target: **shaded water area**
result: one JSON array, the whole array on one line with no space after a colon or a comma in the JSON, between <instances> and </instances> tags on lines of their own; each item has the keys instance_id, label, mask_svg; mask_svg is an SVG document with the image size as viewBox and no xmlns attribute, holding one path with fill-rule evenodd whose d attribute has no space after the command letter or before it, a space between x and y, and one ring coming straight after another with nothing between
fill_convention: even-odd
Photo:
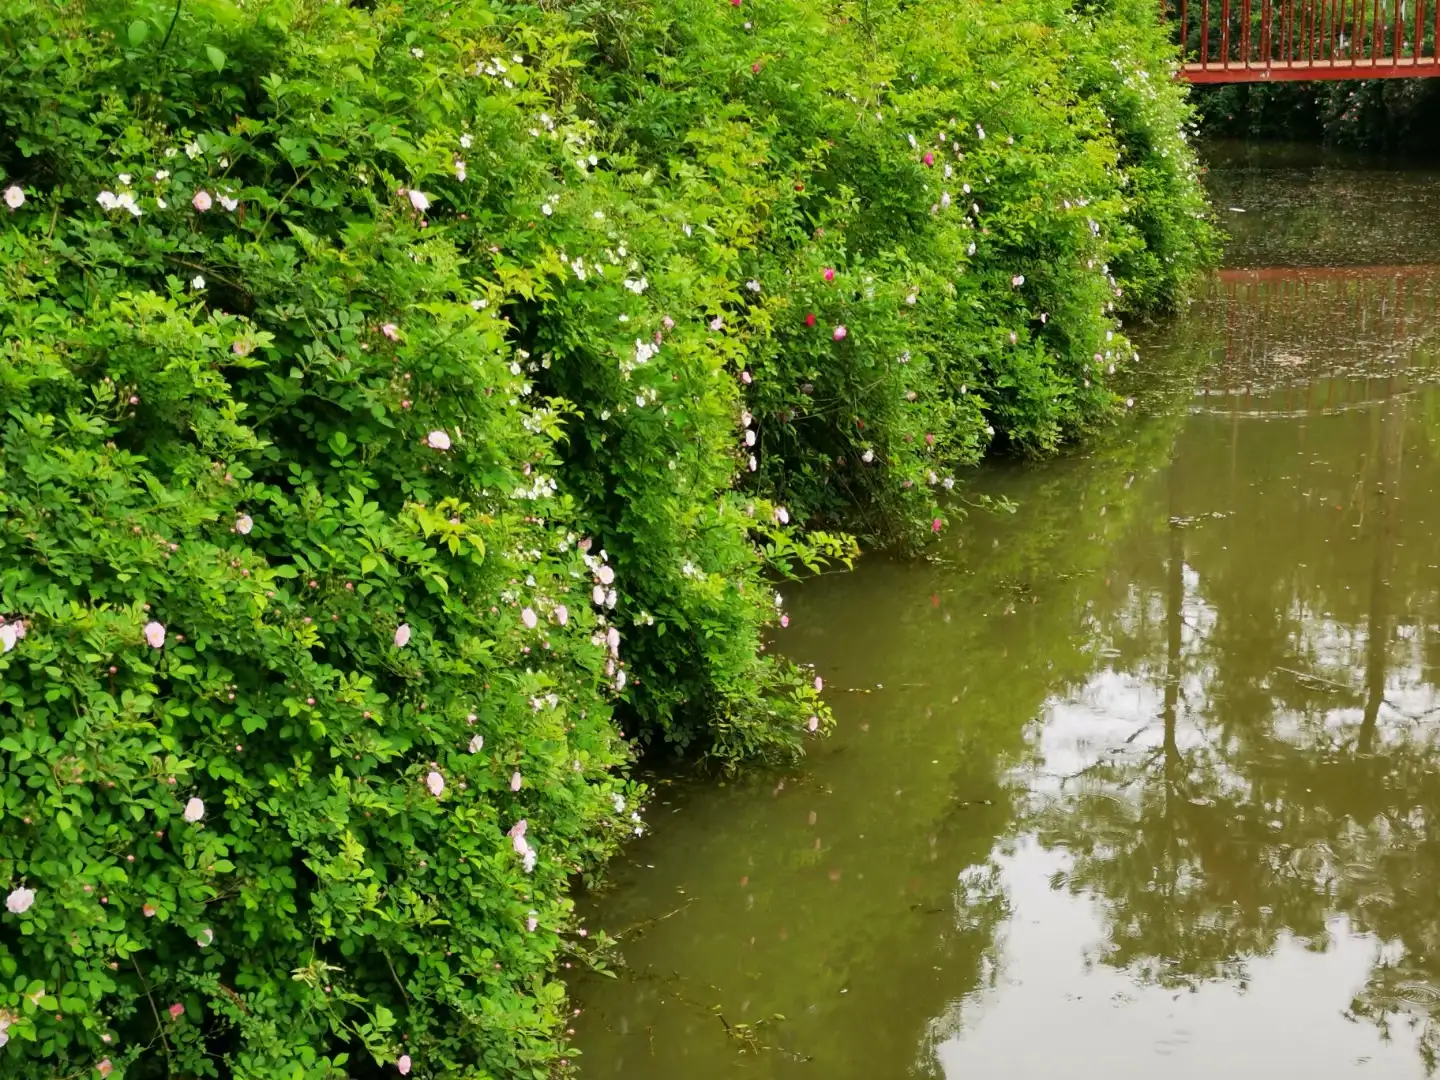
<instances>
[{"instance_id":1,"label":"shaded water area","mask_svg":"<svg viewBox=\"0 0 1440 1080\"><path fill-rule=\"evenodd\" d=\"M628 1078L1117 1077L1430 1076L1440 1053L1440 267L1425 263L1440 236L1437 173L1219 155L1209 180L1234 237L1224 272L1186 316L1142 335L1145 390L1123 428L1081 456L1042 465L985 470L976 489L1015 502L1015 513L974 513L921 562L866 559L857 570L788 590L792 622L777 646L823 673L840 727L794 772L659 786L649 832L617 864L589 919L619 937L623 969L576 985L583 1076Z\"/></svg>"}]
</instances>

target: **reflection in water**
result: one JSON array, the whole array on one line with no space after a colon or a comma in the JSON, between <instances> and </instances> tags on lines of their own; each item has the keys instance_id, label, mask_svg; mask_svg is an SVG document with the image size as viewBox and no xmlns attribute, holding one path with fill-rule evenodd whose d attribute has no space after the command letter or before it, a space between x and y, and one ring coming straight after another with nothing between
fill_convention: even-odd
<instances>
[{"instance_id":1,"label":"reflection in water","mask_svg":"<svg viewBox=\"0 0 1440 1080\"><path fill-rule=\"evenodd\" d=\"M1434 223L1440 217L1440 173L1433 164L1401 167L1389 162L1383 171L1372 161L1305 148L1278 154L1274 146L1212 145L1206 153L1212 168L1207 180L1214 205L1232 239L1226 250L1226 263L1233 267L1366 266L1428 263L1434 260Z\"/></svg>"},{"instance_id":2,"label":"reflection in water","mask_svg":"<svg viewBox=\"0 0 1440 1080\"><path fill-rule=\"evenodd\" d=\"M1245 409L1253 395L1277 388L1288 388L1281 411L1311 413L1351 407L1353 390L1366 379L1385 378L1427 344L1440 338L1440 266L1245 270L1220 271L1214 284L1214 296L1186 321L1194 327L1203 318L1212 330L1223 324L1223 337L1217 336L1200 384L1211 408L1220 405L1216 398L1231 399L1230 407ZM1275 402L1267 402L1267 415L1274 416ZM1368 395L1357 403L1366 407Z\"/></svg>"},{"instance_id":3,"label":"reflection in water","mask_svg":"<svg viewBox=\"0 0 1440 1080\"><path fill-rule=\"evenodd\" d=\"M794 600L783 648L824 671L842 728L796 773L661 787L649 835L594 904L594 919L620 938L623 973L578 985L583 1074L653 1080L675 1077L988 1077L1280 1075L1425 1077L1440 1056L1440 562L1440 371L1432 347L1440 272L1424 269L1229 276L1184 321L1159 333L1147 352L1167 376L1146 416L1082 459L988 472L984 489L1020 504L1016 515L976 515L931 563L866 562L857 573L810 582Z\"/></svg>"},{"instance_id":4,"label":"reflection in water","mask_svg":"<svg viewBox=\"0 0 1440 1080\"><path fill-rule=\"evenodd\" d=\"M1172 509L1164 571L1138 564L1129 604L1117 605L1100 619L1100 638L1125 644L1104 671L1054 705L1061 713L1083 700L1107 718L1121 711L1116 676L1127 676L1160 704L1123 742L1071 733L1072 744L1090 748L1053 790L1040 792L1031 821L1044 847L1069 856L1055 881L1072 895L1100 903L1106 938L1097 958L1146 985L1192 988L1212 979L1246 987L1258 965L1293 940L1319 952L1335 949L1337 934L1370 936L1375 961L1348 1010L1392 1034L1395 1019L1403 1018L1428 1073L1437 1063L1436 1007L1440 1005L1440 870L1429 825L1440 800L1440 750L1429 722L1440 719L1434 680L1436 571L1430 507L1440 469L1423 432L1410 425L1408 378L1399 371L1376 385L1369 410L1324 416L1313 425L1265 423L1227 433L1245 461L1270 464L1246 469L1241 485L1217 468L1217 417L1198 412L1179 439L1166 483ZM1279 1021L1297 1023L1302 1003L1291 1003ZM1163 598L1164 617L1146 623Z\"/></svg>"}]
</instances>

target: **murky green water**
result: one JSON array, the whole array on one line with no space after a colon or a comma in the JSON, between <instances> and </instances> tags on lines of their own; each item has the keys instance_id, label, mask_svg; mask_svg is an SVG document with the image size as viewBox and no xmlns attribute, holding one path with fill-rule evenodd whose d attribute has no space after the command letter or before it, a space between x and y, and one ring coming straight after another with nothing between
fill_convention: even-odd
<instances>
[{"instance_id":1,"label":"murky green water","mask_svg":"<svg viewBox=\"0 0 1440 1080\"><path fill-rule=\"evenodd\" d=\"M1211 175L1220 206L1237 206L1229 273L1183 321L1150 333L1145 352L1154 387L1123 431L1082 458L986 472L981 488L1019 504L1014 515L975 515L924 563L867 560L857 571L794 588L782 648L824 674L841 726L795 773L661 788L649 834L619 864L591 920L620 937L625 971L576 986L584 1075L594 1078L1062 1078L1427 1076L1440 1054L1440 353L1440 267L1424 267L1440 238L1436 174L1234 159ZM1337 270L1347 232L1364 232L1356 260L1380 267Z\"/></svg>"}]
</instances>

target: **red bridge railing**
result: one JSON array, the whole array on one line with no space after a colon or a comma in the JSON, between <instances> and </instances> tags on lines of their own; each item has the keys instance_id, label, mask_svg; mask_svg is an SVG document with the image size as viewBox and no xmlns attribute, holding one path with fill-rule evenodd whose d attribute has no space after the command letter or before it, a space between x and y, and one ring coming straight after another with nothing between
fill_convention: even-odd
<instances>
[{"instance_id":1,"label":"red bridge railing","mask_svg":"<svg viewBox=\"0 0 1440 1080\"><path fill-rule=\"evenodd\" d=\"M1174 28L1184 57L1183 74L1193 83L1211 83L1440 76L1440 58L1435 47L1440 35L1440 0L1162 0L1162 15Z\"/></svg>"}]
</instances>

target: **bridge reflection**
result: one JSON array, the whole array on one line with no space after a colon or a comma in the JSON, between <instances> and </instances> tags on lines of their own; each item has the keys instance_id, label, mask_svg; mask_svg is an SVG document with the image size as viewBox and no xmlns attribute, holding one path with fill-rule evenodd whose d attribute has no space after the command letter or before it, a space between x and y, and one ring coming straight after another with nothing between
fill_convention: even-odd
<instances>
[{"instance_id":1,"label":"bridge reflection","mask_svg":"<svg viewBox=\"0 0 1440 1080\"><path fill-rule=\"evenodd\" d=\"M1400 374L1423 375L1434 367L1434 350L1440 331L1440 265L1325 268L1268 268L1221 271L1187 322L1216 334L1209 349L1213 362L1199 382L1195 409L1263 417L1346 410L1374 405L1378 396L1393 391L1390 380Z\"/></svg>"}]
</instances>

